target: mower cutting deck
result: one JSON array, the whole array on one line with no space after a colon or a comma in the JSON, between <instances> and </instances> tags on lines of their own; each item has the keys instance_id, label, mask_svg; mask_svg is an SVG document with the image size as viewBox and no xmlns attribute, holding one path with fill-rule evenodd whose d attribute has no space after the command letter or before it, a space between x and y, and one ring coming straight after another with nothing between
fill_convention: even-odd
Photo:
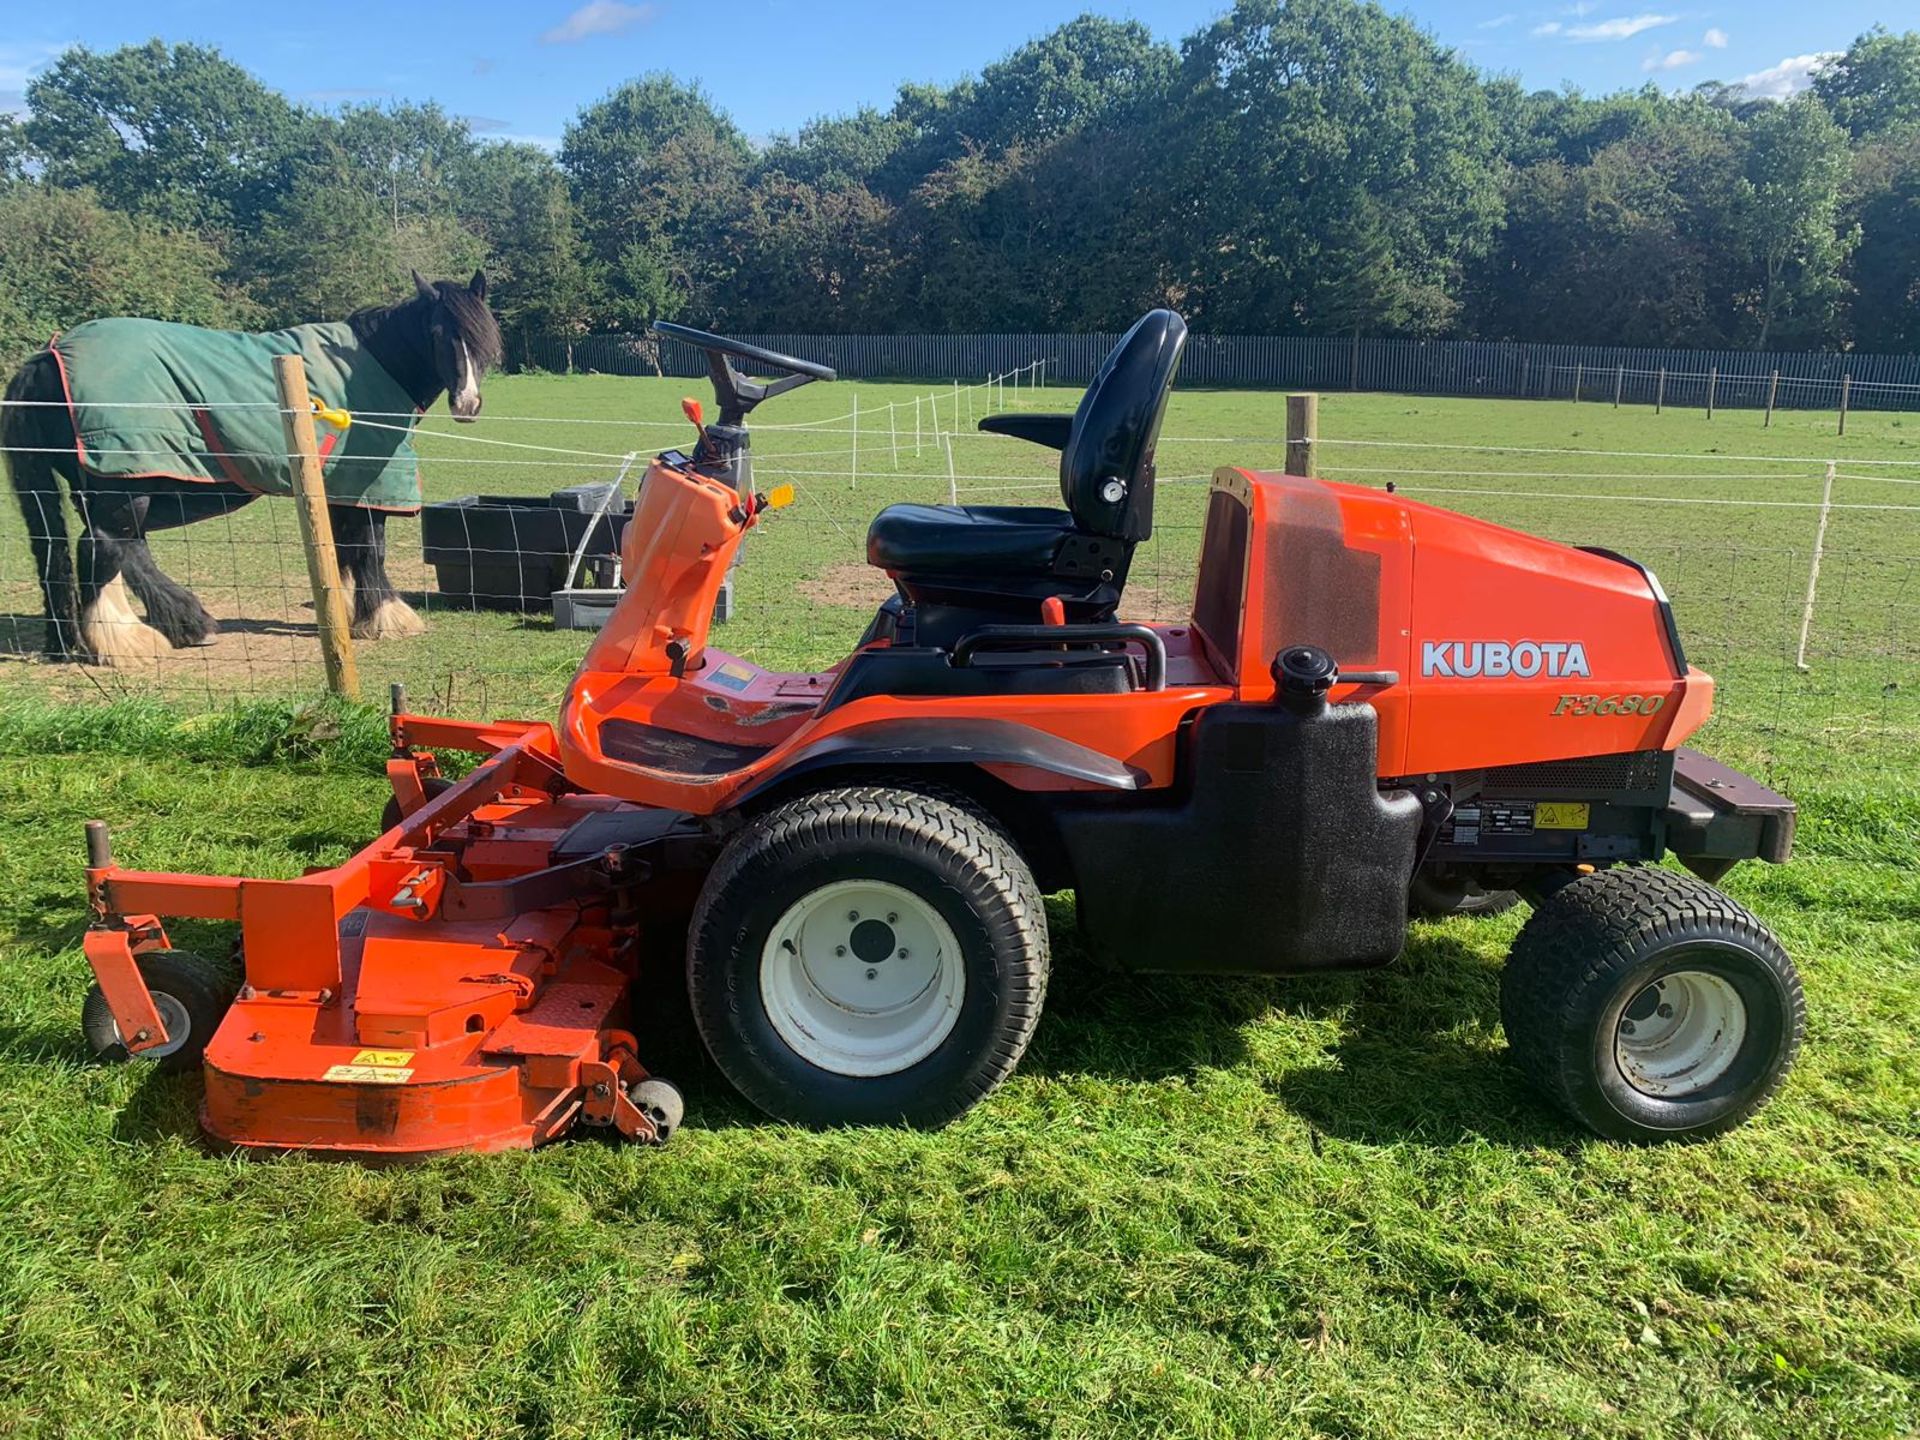
<instances>
[{"instance_id":1,"label":"mower cutting deck","mask_svg":"<svg viewBox=\"0 0 1920 1440\"><path fill-rule=\"evenodd\" d=\"M695 1021L719 1069L763 1110L803 1123L945 1123L1010 1074L1038 1024L1050 967L1043 893L1072 889L1089 943L1131 969L1272 974L1388 964L1405 946L1409 910L1470 915L1531 903L1501 984L1507 1041L1534 1088L1599 1133L1634 1140L1708 1136L1753 1114L1783 1081L1801 1038L1804 1005L1792 962L1761 923L1710 884L1743 857L1783 862L1792 850L1792 803L1683 746L1711 712L1712 679L1688 664L1670 605L1647 570L1613 553L1567 547L1365 488L1223 468L1209 492L1192 619L1170 626L1118 618L1133 552L1152 532L1155 442L1186 335L1178 316L1157 310L1119 342L1073 416L990 416L982 428L1060 450L1062 508L892 505L872 522L868 557L896 586L848 658L822 673L773 673L708 645L716 598L745 533L791 497L754 489L746 416L761 401L832 371L704 332L659 327L707 352L720 417L650 465L621 546L628 588L570 685L559 723L467 724L394 713L391 808L384 834L345 864L291 881L143 874L113 865L103 826L91 831L88 1036L97 1052L205 1069L207 1132L229 1145L397 1156L535 1145L585 1123L657 1142L680 1122L679 1094L645 1070L632 1031L666 966L684 966ZM170 947L160 914L238 921L246 983ZM485 756L463 781L439 776L434 748ZM736 358L782 376L747 382Z\"/></svg>"},{"instance_id":2,"label":"mower cutting deck","mask_svg":"<svg viewBox=\"0 0 1920 1440\"><path fill-rule=\"evenodd\" d=\"M636 891L677 836L675 816L573 791L559 775L550 727L469 725L394 715L396 800L412 812L344 865L291 880L229 879L127 871L113 864L104 827L90 830L89 888L103 925L86 938L115 1044L168 1059L204 1054L204 1127L231 1146L419 1157L452 1150L526 1148L582 1124L611 1127L631 1139L664 1143L682 1114L679 1092L641 1067L628 1025L637 958ZM240 921L247 982L222 1001L220 970L172 948L153 913ZM490 756L459 784L439 786L432 756L412 749L421 739ZM142 1000L154 988L169 996L163 1008Z\"/></svg>"}]
</instances>

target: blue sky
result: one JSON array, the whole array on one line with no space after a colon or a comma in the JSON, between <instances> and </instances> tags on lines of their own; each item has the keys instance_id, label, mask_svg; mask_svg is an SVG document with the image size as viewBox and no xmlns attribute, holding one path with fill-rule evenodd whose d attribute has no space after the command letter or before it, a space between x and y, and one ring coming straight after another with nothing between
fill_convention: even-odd
<instances>
[{"instance_id":1,"label":"blue sky","mask_svg":"<svg viewBox=\"0 0 1920 1440\"><path fill-rule=\"evenodd\" d=\"M950 82L1085 9L1143 21L1161 38L1176 42L1224 8L1223 0L978 0L952 5L913 0L546 0L339 0L291 6L234 0L79 0L60 6L9 5L0 23L0 109L17 108L27 79L69 43L108 48L149 38L210 43L292 97L327 109L348 102L434 99L487 134L556 142L569 115L625 78L659 68L702 81L749 134L759 138L862 103L884 105L902 80ZM1703 79L1748 80L1754 90L1781 95L1802 84L1809 66L1897 8L1882 0L1461 0L1387 0L1484 70L1517 74L1529 86L1609 90L1647 82L1680 89Z\"/></svg>"}]
</instances>

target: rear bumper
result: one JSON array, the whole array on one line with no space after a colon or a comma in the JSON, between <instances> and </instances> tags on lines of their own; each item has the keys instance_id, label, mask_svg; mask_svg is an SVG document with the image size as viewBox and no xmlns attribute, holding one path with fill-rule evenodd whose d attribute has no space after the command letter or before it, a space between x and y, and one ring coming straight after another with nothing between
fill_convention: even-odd
<instances>
[{"instance_id":1,"label":"rear bumper","mask_svg":"<svg viewBox=\"0 0 1920 1440\"><path fill-rule=\"evenodd\" d=\"M1746 775L1684 746L1675 753L1673 783L1666 814L1667 848L1697 873L1718 875L1740 859L1758 858L1773 863L1784 863L1791 855L1797 820L1795 803Z\"/></svg>"}]
</instances>

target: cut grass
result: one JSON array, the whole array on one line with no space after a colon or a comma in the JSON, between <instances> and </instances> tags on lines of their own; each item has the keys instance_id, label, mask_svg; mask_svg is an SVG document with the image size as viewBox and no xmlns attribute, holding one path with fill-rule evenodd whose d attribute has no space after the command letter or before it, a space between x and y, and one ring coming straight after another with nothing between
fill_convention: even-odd
<instances>
[{"instance_id":1,"label":"cut grass","mask_svg":"<svg viewBox=\"0 0 1920 1440\"><path fill-rule=\"evenodd\" d=\"M1499 960L1520 918L1420 925L1403 960L1383 972L1274 981L1133 979L1103 972L1075 947L1070 900L1052 901L1057 973L1034 1049L1007 1087L947 1132L804 1132L760 1120L702 1062L664 976L647 1059L688 1087L692 1124L662 1153L579 1139L529 1155L453 1159L407 1169L210 1157L195 1140L199 1081L89 1063L79 1040L80 821L106 814L126 864L280 876L341 859L365 839L382 800L380 718L370 711L256 706L184 719L162 707L15 707L0 713L0 1100L9 1116L0 1147L0 1433L55 1434L896 1436L1023 1435L1898 1435L1920 1424L1920 1085L1910 1029L1920 986L1920 787L1840 782L1805 791L1800 855L1787 868L1737 870L1728 888L1776 928L1805 971L1812 1020L1800 1067L1775 1105L1737 1133L1696 1147L1629 1149L1590 1139L1531 1097L1504 1057L1495 1004ZM222 927L186 924L178 939L217 952Z\"/></svg>"}]
</instances>

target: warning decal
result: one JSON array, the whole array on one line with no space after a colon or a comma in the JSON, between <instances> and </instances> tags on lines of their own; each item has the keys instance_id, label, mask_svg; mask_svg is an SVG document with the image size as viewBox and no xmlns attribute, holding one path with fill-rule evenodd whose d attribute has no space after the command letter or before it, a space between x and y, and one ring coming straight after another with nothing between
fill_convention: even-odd
<instances>
[{"instance_id":1,"label":"warning decal","mask_svg":"<svg viewBox=\"0 0 1920 1440\"><path fill-rule=\"evenodd\" d=\"M394 1067L407 1065L416 1053L412 1051L364 1049L355 1054L352 1064L362 1066Z\"/></svg>"},{"instance_id":2,"label":"warning decal","mask_svg":"<svg viewBox=\"0 0 1920 1440\"><path fill-rule=\"evenodd\" d=\"M372 1065L348 1064L338 1064L329 1068L321 1078L325 1081L354 1084L404 1084L413 1074L413 1068Z\"/></svg>"}]
</instances>

